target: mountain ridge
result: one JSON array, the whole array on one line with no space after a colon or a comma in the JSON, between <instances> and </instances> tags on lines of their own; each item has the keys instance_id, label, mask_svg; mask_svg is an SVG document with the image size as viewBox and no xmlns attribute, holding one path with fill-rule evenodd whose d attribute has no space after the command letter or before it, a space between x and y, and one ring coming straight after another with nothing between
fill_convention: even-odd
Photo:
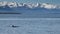
<instances>
[{"instance_id":1,"label":"mountain ridge","mask_svg":"<svg viewBox=\"0 0 60 34\"><path fill-rule=\"evenodd\" d=\"M32 9L35 8L40 8L51 9L60 9L60 6L59 5L55 5L47 3L35 3L37 4L29 3L21 3L13 2L9 2L3 1L5 2L0 2L0 9L2 7L3 8L10 7L8 8L13 8L24 7Z\"/></svg>"}]
</instances>

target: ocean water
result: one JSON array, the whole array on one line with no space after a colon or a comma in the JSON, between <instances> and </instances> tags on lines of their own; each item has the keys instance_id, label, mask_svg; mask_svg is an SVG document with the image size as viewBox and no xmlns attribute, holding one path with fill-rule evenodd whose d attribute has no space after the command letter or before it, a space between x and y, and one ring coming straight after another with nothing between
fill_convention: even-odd
<instances>
[{"instance_id":1,"label":"ocean water","mask_svg":"<svg viewBox=\"0 0 60 34\"><path fill-rule=\"evenodd\" d=\"M11 9L10 8L2 8L0 7L0 34L60 34L60 9L45 9L45 8L35 8L35 9L29 9L29 8L25 8L23 7L23 8L11 8ZM14 25L14 26L11 26ZM12 12L14 12L12 13ZM13 13L15 13L13 14Z\"/></svg>"},{"instance_id":2,"label":"ocean water","mask_svg":"<svg viewBox=\"0 0 60 34\"><path fill-rule=\"evenodd\" d=\"M19 19L13 18L3 18L5 19L0 19L0 34L60 34L60 18L17 18ZM11 25L20 26L18 27L12 27Z\"/></svg>"},{"instance_id":3,"label":"ocean water","mask_svg":"<svg viewBox=\"0 0 60 34\"><path fill-rule=\"evenodd\" d=\"M31 10L33 9L30 10L29 8L28 10L26 9L24 10L13 10L15 11L10 10L9 12L13 12L17 11L17 13L22 13L20 14L0 14L0 34L60 34L60 15L59 17L60 13L60 10L52 10L40 9L42 10L38 9L40 10L36 9ZM4 9L6 10L0 10L0 12L8 12L8 10ZM11 25L20 26L18 27L12 27Z\"/></svg>"},{"instance_id":4,"label":"ocean water","mask_svg":"<svg viewBox=\"0 0 60 34\"><path fill-rule=\"evenodd\" d=\"M0 13L1 11L0 16L0 18L60 18L59 14L60 16L60 9L45 9L43 8L39 9L41 8L31 9L26 8L28 9L24 8L26 9L22 8L16 9L12 8L14 9L8 9L4 8L6 9L0 9ZM20 13L18 14L1 14L2 13Z\"/></svg>"}]
</instances>

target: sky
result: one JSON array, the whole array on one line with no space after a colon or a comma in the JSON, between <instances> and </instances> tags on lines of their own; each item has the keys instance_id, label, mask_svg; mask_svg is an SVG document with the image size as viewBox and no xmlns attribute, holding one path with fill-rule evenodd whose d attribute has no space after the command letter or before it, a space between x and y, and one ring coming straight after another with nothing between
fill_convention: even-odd
<instances>
[{"instance_id":1,"label":"sky","mask_svg":"<svg viewBox=\"0 0 60 34\"><path fill-rule=\"evenodd\" d=\"M41 3L47 3L58 4L60 3L60 0L0 0L0 1L4 1L15 2L26 3L38 3L36 2Z\"/></svg>"}]
</instances>

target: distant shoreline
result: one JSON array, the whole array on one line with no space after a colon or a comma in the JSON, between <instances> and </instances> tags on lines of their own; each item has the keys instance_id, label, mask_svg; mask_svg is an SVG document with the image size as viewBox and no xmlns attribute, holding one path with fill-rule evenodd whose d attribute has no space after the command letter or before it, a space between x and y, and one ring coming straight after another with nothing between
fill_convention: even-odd
<instances>
[{"instance_id":1,"label":"distant shoreline","mask_svg":"<svg viewBox=\"0 0 60 34\"><path fill-rule=\"evenodd\" d=\"M22 13L18 13L8 12L0 12L0 14L20 14Z\"/></svg>"}]
</instances>

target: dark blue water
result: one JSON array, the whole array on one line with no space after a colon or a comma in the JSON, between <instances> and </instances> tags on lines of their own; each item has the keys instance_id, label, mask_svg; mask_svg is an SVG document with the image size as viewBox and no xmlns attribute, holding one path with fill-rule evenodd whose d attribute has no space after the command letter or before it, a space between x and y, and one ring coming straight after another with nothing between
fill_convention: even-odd
<instances>
[{"instance_id":1,"label":"dark blue water","mask_svg":"<svg viewBox=\"0 0 60 34\"><path fill-rule=\"evenodd\" d=\"M19 14L0 14L0 18L11 18L9 17L16 18L60 18L59 14L60 16L60 9L50 9L38 8L33 9L23 8L0 8L0 12L6 13L6 12L10 13L14 12L12 13L21 13Z\"/></svg>"},{"instance_id":2,"label":"dark blue water","mask_svg":"<svg viewBox=\"0 0 60 34\"><path fill-rule=\"evenodd\" d=\"M7 9L0 9L0 12L6 12L11 13L9 12L22 13L20 14L6 14L4 13L5 14L0 14L0 34L60 34L60 10L56 9L51 10L45 9L17 9L19 10L15 9L9 9L5 8ZM20 26L19 27L15 27L15 28L10 25Z\"/></svg>"}]
</instances>

